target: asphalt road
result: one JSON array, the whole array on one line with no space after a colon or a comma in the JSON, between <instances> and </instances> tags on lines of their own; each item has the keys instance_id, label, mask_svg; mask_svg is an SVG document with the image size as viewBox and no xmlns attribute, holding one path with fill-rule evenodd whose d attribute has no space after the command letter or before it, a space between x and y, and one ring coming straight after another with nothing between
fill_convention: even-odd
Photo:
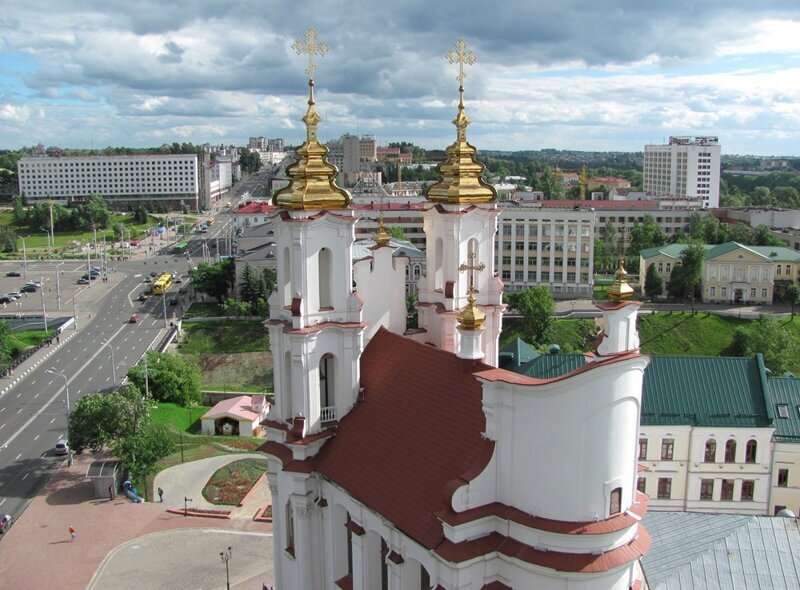
<instances>
[{"instance_id":1,"label":"asphalt road","mask_svg":"<svg viewBox=\"0 0 800 590\"><path fill-rule=\"evenodd\" d=\"M42 280L43 288L37 293L24 296L0 309L0 316L39 316L29 321L30 326L43 327L43 310L50 318L77 315L77 330L70 326L60 337L60 344L41 351L17 370L16 377L34 362L50 352L48 357L0 397L0 513L8 513L18 517L63 458L53 454L55 442L67 435L67 396L72 407L86 393L111 391L146 351L164 336L169 321L180 315L188 300L188 294L178 306L166 304L182 286L174 283L167 298L152 296L145 302L137 301L138 294L147 288L143 278L153 272L179 272L184 278L189 269L202 260L215 261L218 255L229 255L235 241L228 207L214 214L215 220L208 232L189 237L189 256L168 255L177 238L169 232L155 244L157 253L145 252L146 242L134 260L112 263L107 282L94 281L89 285L77 285L77 279L88 270L85 261L46 262L29 261L22 278L5 277L10 270L23 272L22 261L0 262L0 294L19 290L26 280ZM233 208L246 190L254 196L265 181L265 170L235 185L230 201ZM12 379L0 378L0 392L7 387ZM142 318L136 323L128 322L134 312Z\"/></svg>"},{"instance_id":2,"label":"asphalt road","mask_svg":"<svg viewBox=\"0 0 800 590\"><path fill-rule=\"evenodd\" d=\"M189 263L183 258L160 257L146 261L118 262L107 283L96 281L89 287L76 285L76 280L85 270L85 264L65 263L61 277L62 313L57 312L56 292L52 287L56 271L46 262L29 263L28 276L39 276L49 279L41 292L22 299L23 306L19 309L11 303L4 312L41 313L41 293L49 316L71 315L74 299L78 316L78 329L67 328L60 338L61 343L36 354L30 362L52 351L51 355L0 397L0 511L18 516L62 458L53 456L53 447L58 439L66 436L66 401L65 376L72 407L85 393L109 391L124 378L127 371L165 332L164 312L166 307L167 322L180 312L180 306L165 305L162 297L152 297L144 303L135 299L146 286L142 280L150 272L176 271L185 275ZM21 286L21 279L11 279L4 276L9 269L20 267L20 263L1 263L0 268L0 292L7 292ZM129 319L134 312L140 316L140 323L130 323ZM117 382L112 379L112 349ZM5 388L10 380L6 378L0 381L0 389ZM171 292L177 293L179 285L173 285ZM24 370L25 364L17 372Z\"/></svg>"}]
</instances>

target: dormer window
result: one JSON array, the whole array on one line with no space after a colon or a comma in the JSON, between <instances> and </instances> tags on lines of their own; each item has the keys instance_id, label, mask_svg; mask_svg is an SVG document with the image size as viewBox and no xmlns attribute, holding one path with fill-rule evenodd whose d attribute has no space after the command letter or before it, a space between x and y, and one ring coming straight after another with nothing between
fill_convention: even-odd
<instances>
[{"instance_id":1,"label":"dormer window","mask_svg":"<svg viewBox=\"0 0 800 590\"><path fill-rule=\"evenodd\" d=\"M777 410L779 418L786 419L790 418L789 417L789 413L788 404L777 404Z\"/></svg>"}]
</instances>

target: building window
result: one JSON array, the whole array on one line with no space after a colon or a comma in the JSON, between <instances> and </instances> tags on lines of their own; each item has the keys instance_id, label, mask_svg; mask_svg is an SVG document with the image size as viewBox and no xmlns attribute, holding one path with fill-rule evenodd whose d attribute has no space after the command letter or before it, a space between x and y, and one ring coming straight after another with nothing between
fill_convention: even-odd
<instances>
[{"instance_id":1,"label":"building window","mask_svg":"<svg viewBox=\"0 0 800 590\"><path fill-rule=\"evenodd\" d=\"M749 440L746 445L745 462L748 463L756 463L757 444L757 440Z\"/></svg>"},{"instance_id":2,"label":"building window","mask_svg":"<svg viewBox=\"0 0 800 590\"><path fill-rule=\"evenodd\" d=\"M658 262L658 272L663 272L663 262Z\"/></svg>"},{"instance_id":3,"label":"building window","mask_svg":"<svg viewBox=\"0 0 800 590\"><path fill-rule=\"evenodd\" d=\"M673 460L674 443L674 439L668 438L670 439L664 438L666 439L662 439L661 456L661 460Z\"/></svg>"},{"instance_id":4,"label":"building window","mask_svg":"<svg viewBox=\"0 0 800 590\"><path fill-rule=\"evenodd\" d=\"M736 447L736 443L734 439L730 439L726 442L725 451L725 463L735 463Z\"/></svg>"},{"instance_id":5,"label":"building window","mask_svg":"<svg viewBox=\"0 0 800 590\"><path fill-rule=\"evenodd\" d=\"M767 297L767 289L765 288L764 287L761 291L761 295L762 299L766 299Z\"/></svg>"},{"instance_id":6,"label":"building window","mask_svg":"<svg viewBox=\"0 0 800 590\"><path fill-rule=\"evenodd\" d=\"M646 477L639 477L637 480L637 490L642 493L646 493Z\"/></svg>"},{"instance_id":7,"label":"building window","mask_svg":"<svg viewBox=\"0 0 800 590\"><path fill-rule=\"evenodd\" d=\"M705 449L705 453L704 462L711 463L715 463L716 447L716 442L714 439L710 439L706 442Z\"/></svg>"},{"instance_id":8,"label":"building window","mask_svg":"<svg viewBox=\"0 0 800 590\"><path fill-rule=\"evenodd\" d=\"M670 499L671 495L671 478L659 478L658 483L658 488L657 497L660 499Z\"/></svg>"},{"instance_id":9,"label":"building window","mask_svg":"<svg viewBox=\"0 0 800 590\"><path fill-rule=\"evenodd\" d=\"M778 469L778 473L777 484L778 487L788 487L789 469L785 468L783 469Z\"/></svg>"},{"instance_id":10,"label":"building window","mask_svg":"<svg viewBox=\"0 0 800 590\"><path fill-rule=\"evenodd\" d=\"M755 288L751 288L750 291L750 296L751 298L755 298L756 296L756 290Z\"/></svg>"},{"instance_id":11,"label":"building window","mask_svg":"<svg viewBox=\"0 0 800 590\"><path fill-rule=\"evenodd\" d=\"M721 295L722 297L726 297L727 295L727 287L721 287Z\"/></svg>"},{"instance_id":12,"label":"building window","mask_svg":"<svg viewBox=\"0 0 800 590\"><path fill-rule=\"evenodd\" d=\"M733 498L734 480L730 479L723 479L721 489L721 500L732 500Z\"/></svg>"},{"instance_id":13,"label":"building window","mask_svg":"<svg viewBox=\"0 0 800 590\"><path fill-rule=\"evenodd\" d=\"M742 483L741 496L741 500L747 500L752 501L754 498L754 494L755 480L743 480Z\"/></svg>"},{"instance_id":14,"label":"building window","mask_svg":"<svg viewBox=\"0 0 800 590\"><path fill-rule=\"evenodd\" d=\"M619 514L621 511L621 500L622 488L618 487L611 491L610 498L610 502L609 515Z\"/></svg>"},{"instance_id":15,"label":"building window","mask_svg":"<svg viewBox=\"0 0 800 590\"><path fill-rule=\"evenodd\" d=\"M789 415L789 411L788 406L787 404L777 404L777 409L779 418L786 419L788 419Z\"/></svg>"},{"instance_id":16,"label":"building window","mask_svg":"<svg viewBox=\"0 0 800 590\"><path fill-rule=\"evenodd\" d=\"M646 460L647 454L647 450L648 442L646 438L639 438L639 453L638 460Z\"/></svg>"},{"instance_id":17,"label":"building window","mask_svg":"<svg viewBox=\"0 0 800 590\"><path fill-rule=\"evenodd\" d=\"M700 500L713 500L714 479L701 479Z\"/></svg>"},{"instance_id":18,"label":"building window","mask_svg":"<svg viewBox=\"0 0 800 590\"><path fill-rule=\"evenodd\" d=\"M352 577L353 573L353 557L352 536L353 534L351 530L350 524L352 520L348 511L346 520L347 540L347 555L348 575Z\"/></svg>"},{"instance_id":19,"label":"building window","mask_svg":"<svg viewBox=\"0 0 800 590\"><path fill-rule=\"evenodd\" d=\"M710 286L710 296L712 296L712 297L716 295L716 288L712 286L711 288Z\"/></svg>"}]
</instances>

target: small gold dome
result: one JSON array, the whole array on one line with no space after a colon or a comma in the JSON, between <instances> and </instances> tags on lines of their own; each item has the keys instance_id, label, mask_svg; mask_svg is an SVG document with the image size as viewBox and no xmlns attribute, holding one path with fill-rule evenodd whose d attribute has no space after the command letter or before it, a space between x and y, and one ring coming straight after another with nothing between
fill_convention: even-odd
<instances>
[{"instance_id":1,"label":"small gold dome","mask_svg":"<svg viewBox=\"0 0 800 590\"><path fill-rule=\"evenodd\" d=\"M484 329L485 317L485 313L476 305L473 293L470 292L468 300L468 305L461 312L458 316L458 320L460 328L463 330L475 331Z\"/></svg>"},{"instance_id":2,"label":"small gold dome","mask_svg":"<svg viewBox=\"0 0 800 590\"><path fill-rule=\"evenodd\" d=\"M634 293L633 288L628 284L626 279L627 273L624 267L624 259L620 257L617 270L615 273L615 279L608 291L608 294L611 299L615 301L623 301L629 299Z\"/></svg>"}]
</instances>

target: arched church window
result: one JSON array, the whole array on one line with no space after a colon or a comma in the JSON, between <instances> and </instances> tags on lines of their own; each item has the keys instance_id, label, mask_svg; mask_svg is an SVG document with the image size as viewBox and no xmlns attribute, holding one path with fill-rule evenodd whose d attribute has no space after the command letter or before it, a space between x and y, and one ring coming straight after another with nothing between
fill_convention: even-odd
<instances>
[{"instance_id":1,"label":"arched church window","mask_svg":"<svg viewBox=\"0 0 800 590\"><path fill-rule=\"evenodd\" d=\"M708 463L714 463L716 454L716 441L713 439L709 439L705 445L705 452L704 461Z\"/></svg>"},{"instance_id":2,"label":"arched church window","mask_svg":"<svg viewBox=\"0 0 800 590\"><path fill-rule=\"evenodd\" d=\"M443 261L444 252L443 241L441 238L437 238L435 243L434 252L434 290L443 290L444 284Z\"/></svg>"},{"instance_id":3,"label":"arched church window","mask_svg":"<svg viewBox=\"0 0 800 590\"><path fill-rule=\"evenodd\" d=\"M322 248L318 254L318 273L319 295L319 309L332 308L332 299L331 295L332 287L332 253L330 249L326 248Z\"/></svg>"},{"instance_id":4,"label":"arched church window","mask_svg":"<svg viewBox=\"0 0 800 590\"><path fill-rule=\"evenodd\" d=\"M610 503L609 514L612 515L617 514L621 512L621 500L622 488L618 487L611 491L610 498Z\"/></svg>"},{"instance_id":5,"label":"arched church window","mask_svg":"<svg viewBox=\"0 0 800 590\"><path fill-rule=\"evenodd\" d=\"M291 303L293 295L291 287L291 266L290 249L287 247L283 249L283 256L280 280L282 297L284 306L292 304Z\"/></svg>"},{"instance_id":6,"label":"arched church window","mask_svg":"<svg viewBox=\"0 0 800 590\"><path fill-rule=\"evenodd\" d=\"M291 500L286 505L286 551L294 557L295 553L294 552L295 537L293 511Z\"/></svg>"},{"instance_id":7,"label":"arched church window","mask_svg":"<svg viewBox=\"0 0 800 590\"><path fill-rule=\"evenodd\" d=\"M335 406L334 383L334 377L335 357L329 353L322 356L319 366L320 409L321 413L320 419L324 422L336 419Z\"/></svg>"}]
</instances>

